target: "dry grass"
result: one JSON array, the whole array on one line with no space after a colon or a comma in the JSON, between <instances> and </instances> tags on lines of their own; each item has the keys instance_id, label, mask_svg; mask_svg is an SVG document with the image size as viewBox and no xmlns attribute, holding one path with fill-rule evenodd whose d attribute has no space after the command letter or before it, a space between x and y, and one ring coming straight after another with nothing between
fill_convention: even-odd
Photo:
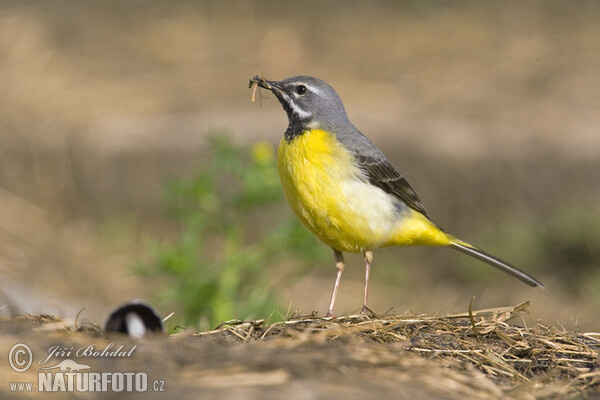
<instances>
[{"instance_id":1,"label":"dry grass","mask_svg":"<svg viewBox=\"0 0 600 400\"><path fill-rule=\"evenodd\" d=\"M378 365L389 365L392 369L394 364L403 362L401 354L413 353L444 366L449 366L463 374L464 381L451 383L477 387L491 396L514 391L539 390L543 397L574 395L595 387L597 391L600 386L600 371L598 357L600 346L600 333L579 333L540 324L533 328L509 324L511 320L519 320L521 314L527 311L528 301L512 307L503 307L443 316L417 315L356 315L331 318L322 318L314 315L295 317L266 326L263 320L249 322L229 321L213 331L196 333L200 337L221 336L245 342L274 341L292 346L307 342L343 341L381 344L386 346L371 347L352 346L348 348L354 361Z\"/></svg>"},{"instance_id":2,"label":"dry grass","mask_svg":"<svg viewBox=\"0 0 600 400\"><path fill-rule=\"evenodd\" d=\"M170 390L180 398L204 398L240 396L244 398L363 398L368 397L409 399L499 399L597 398L600 394L599 333L579 333L538 323L535 327L519 326L522 314L527 312L528 302L511 307L504 307L440 316L408 314L400 315L354 315L323 319L315 315L292 317L282 322L267 324L263 321L228 321L212 331L174 334L167 340L161 336L141 340L133 357L116 360L96 359L87 361L96 370L135 370L147 372L152 379L163 379ZM0 319L1 345L23 342L31 346L35 355L44 354L50 346L58 343L75 348L93 343L100 348L113 341L128 348L135 343L127 337L103 337L97 325L81 320L63 320L52 315L10 317ZM0 363L0 372L12 380L15 373Z\"/></svg>"}]
</instances>

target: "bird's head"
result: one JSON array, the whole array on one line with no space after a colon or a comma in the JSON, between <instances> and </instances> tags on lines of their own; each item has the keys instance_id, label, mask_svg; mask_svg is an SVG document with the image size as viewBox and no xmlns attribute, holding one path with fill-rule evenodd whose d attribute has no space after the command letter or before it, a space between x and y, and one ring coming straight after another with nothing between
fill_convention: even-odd
<instances>
[{"instance_id":1,"label":"bird's head","mask_svg":"<svg viewBox=\"0 0 600 400\"><path fill-rule=\"evenodd\" d=\"M338 125L344 125L349 123L342 101L336 91L326 83L319 79L308 76L295 76L279 81L270 81L256 75L250 82L271 91L279 100L287 114L291 126L315 129L326 129Z\"/></svg>"}]
</instances>

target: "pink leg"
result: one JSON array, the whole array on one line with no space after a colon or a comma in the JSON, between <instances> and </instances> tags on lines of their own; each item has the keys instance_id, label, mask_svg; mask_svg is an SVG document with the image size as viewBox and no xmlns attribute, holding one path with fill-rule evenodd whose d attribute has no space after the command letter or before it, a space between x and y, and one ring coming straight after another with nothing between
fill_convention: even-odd
<instances>
[{"instance_id":1,"label":"pink leg","mask_svg":"<svg viewBox=\"0 0 600 400\"><path fill-rule=\"evenodd\" d=\"M364 296L363 307L362 311L366 313L367 312L368 312L372 313L367 306L368 292L368 288L371 264L373 260L373 255L372 251L365 251L364 255L365 265L365 281Z\"/></svg>"},{"instance_id":2,"label":"pink leg","mask_svg":"<svg viewBox=\"0 0 600 400\"><path fill-rule=\"evenodd\" d=\"M333 311L336 298L340 283L343 271L345 266L344 263L344 258L342 252L334 249L334 255L336 262L337 274L336 279L330 301L329 308L327 313L327 317L333 317L334 315Z\"/></svg>"}]
</instances>

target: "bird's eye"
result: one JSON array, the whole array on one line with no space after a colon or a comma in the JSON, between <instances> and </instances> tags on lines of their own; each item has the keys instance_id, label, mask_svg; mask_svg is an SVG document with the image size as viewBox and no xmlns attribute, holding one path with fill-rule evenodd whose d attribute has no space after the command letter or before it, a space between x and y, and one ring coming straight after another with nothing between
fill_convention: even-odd
<instances>
[{"instance_id":1,"label":"bird's eye","mask_svg":"<svg viewBox=\"0 0 600 400\"><path fill-rule=\"evenodd\" d=\"M307 90L308 90L306 86L304 85L300 85L296 86L295 90L298 95L302 95L306 94Z\"/></svg>"}]
</instances>

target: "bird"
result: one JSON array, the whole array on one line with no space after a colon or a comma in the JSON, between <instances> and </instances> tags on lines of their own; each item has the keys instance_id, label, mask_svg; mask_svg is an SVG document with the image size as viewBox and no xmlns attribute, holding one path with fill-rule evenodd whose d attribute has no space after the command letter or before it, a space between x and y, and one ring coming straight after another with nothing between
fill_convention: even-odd
<instances>
[{"instance_id":1,"label":"bird","mask_svg":"<svg viewBox=\"0 0 600 400\"><path fill-rule=\"evenodd\" d=\"M105 323L104 331L108 333L114 332L126 334L135 339L139 339L151 332L156 333L163 333L164 329L162 321L158 314L150 305L140 300L132 300L120 306L111 313Z\"/></svg>"},{"instance_id":2,"label":"bird","mask_svg":"<svg viewBox=\"0 0 600 400\"><path fill-rule=\"evenodd\" d=\"M532 287L544 287L539 281L512 265L444 231L431 221L419 197L403 175L399 174L382 152L350 122L340 96L331 86L320 79L309 76L296 76L277 81L272 81L258 75L250 79L250 87L268 89L280 102L288 117L288 125L279 144L277 160L279 174L285 196L291 208L304 226L322 242L333 249L337 273L326 316L333 317L336 298L345 264L343 253L363 253L365 266L365 281L362 313L372 313L367 304L369 280L374 250L390 246L445 246L474 257L513 276Z\"/></svg>"}]
</instances>

